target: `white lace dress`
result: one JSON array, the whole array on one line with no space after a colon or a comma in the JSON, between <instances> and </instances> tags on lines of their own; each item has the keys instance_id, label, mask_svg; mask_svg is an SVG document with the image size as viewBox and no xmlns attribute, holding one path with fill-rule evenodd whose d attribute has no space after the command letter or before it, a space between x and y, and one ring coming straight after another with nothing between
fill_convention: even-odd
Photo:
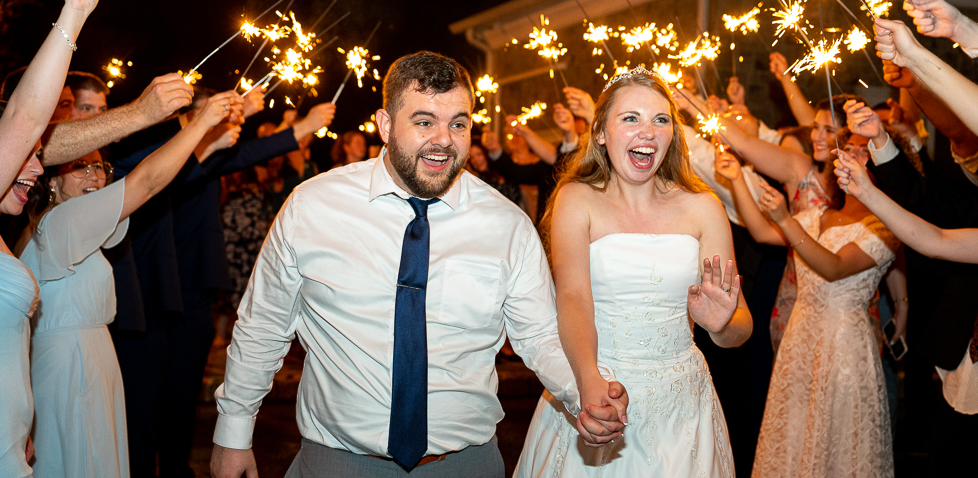
<instances>
[{"instance_id":1,"label":"white lace dress","mask_svg":"<svg viewBox=\"0 0 978 478\"><path fill-rule=\"evenodd\" d=\"M591 282L598 339L598 360L610 368L629 393L628 422L623 439L601 448L586 448L574 425L576 419L567 413L563 405L545 392L537 407L515 475L519 477L733 477L734 469L725 420L704 358L694 344L687 312L687 288L698 282L699 242L689 235L611 234L594 241L590 247Z\"/></svg>"},{"instance_id":2,"label":"white lace dress","mask_svg":"<svg viewBox=\"0 0 978 478\"><path fill-rule=\"evenodd\" d=\"M875 216L868 216L860 222L826 229L819 237L820 218L826 207L821 205L794 216L806 231L828 250L836 252L849 243L854 243L875 261L877 266L841 280L828 282L812 270L796 255L798 294L776 360L765 408L752 477L892 477L894 472L887 399L878 345L866 309L881 278L894 258L894 237Z\"/></svg>"}]
</instances>

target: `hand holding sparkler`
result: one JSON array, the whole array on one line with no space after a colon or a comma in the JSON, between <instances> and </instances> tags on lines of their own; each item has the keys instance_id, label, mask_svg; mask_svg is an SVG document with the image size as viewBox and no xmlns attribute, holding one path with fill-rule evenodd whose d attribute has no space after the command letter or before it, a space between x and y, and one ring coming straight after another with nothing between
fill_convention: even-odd
<instances>
[{"instance_id":1,"label":"hand holding sparkler","mask_svg":"<svg viewBox=\"0 0 978 478\"><path fill-rule=\"evenodd\" d=\"M137 109L143 116L148 124L156 124L168 117L178 110L191 104L193 96L193 90L191 86L184 82L183 77L175 72L155 78L134 103Z\"/></svg>"},{"instance_id":2,"label":"hand holding sparkler","mask_svg":"<svg viewBox=\"0 0 978 478\"><path fill-rule=\"evenodd\" d=\"M870 108L866 104L852 100L847 100L843 107L846 114L848 127L852 133L871 139L877 148L882 148L885 144L887 140L887 132L883 129L880 117Z\"/></svg>"},{"instance_id":3,"label":"hand holding sparkler","mask_svg":"<svg viewBox=\"0 0 978 478\"><path fill-rule=\"evenodd\" d=\"M906 89L912 89L918 86L916 77L911 71L905 68L896 65L891 61L883 60L883 72L884 80L891 86L895 88Z\"/></svg>"},{"instance_id":4,"label":"hand holding sparkler","mask_svg":"<svg viewBox=\"0 0 978 478\"><path fill-rule=\"evenodd\" d=\"M241 96L237 93L233 91L226 91L214 95L209 98L203 107L198 110L190 122L200 124L208 128L212 128L230 118L237 111L240 115L240 107L242 100Z\"/></svg>"},{"instance_id":5,"label":"hand holding sparkler","mask_svg":"<svg viewBox=\"0 0 978 478\"><path fill-rule=\"evenodd\" d=\"M219 124L208 131L195 149L195 156L201 164L215 152L232 147L236 144L240 135L241 127L242 126L228 122Z\"/></svg>"},{"instance_id":6,"label":"hand holding sparkler","mask_svg":"<svg viewBox=\"0 0 978 478\"><path fill-rule=\"evenodd\" d=\"M876 189L870 178L865 165L851 154L844 151L838 151L838 158L834 162L835 167L834 172L837 177L838 184L843 191L857 199L863 198L866 193Z\"/></svg>"},{"instance_id":7,"label":"hand holding sparkler","mask_svg":"<svg viewBox=\"0 0 978 478\"><path fill-rule=\"evenodd\" d=\"M336 107L331 103L321 103L312 107L304 118L294 123L293 130L297 141L314 133L328 127L332 122L335 116Z\"/></svg>"},{"instance_id":8,"label":"hand holding sparkler","mask_svg":"<svg viewBox=\"0 0 978 478\"><path fill-rule=\"evenodd\" d=\"M718 97L714 95L710 95L707 100L707 105L709 106L709 110L715 113L724 113L729 109L730 105L726 100Z\"/></svg>"},{"instance_id":9,"label":"hand holding sparkler","mask_svg":"<svg viewBox=\"0 0 978 478\"><path fill-rule=\"evenodd\" d=\"M578 88L572 87L566 87L562 90L567 100L567 106L571 113L575 116L585 119L589 124L593 122L593 118L595 113L595 104L590 94Z\"/></svg>"},{"instance_id":10,"label":"hand holding sparkler","mask_svg":"<svg viewBox=\"0 0 978 478\"><path fill-rule=\"evenodd\" d=\"M912 1L906 0L902 6L909 16L913 18L913 22L917 27L918 32L927 36L948 38L967 47L973 47L978 46L978 25L971 21L956 8L943 0L916 0Z\"/></svg>"},{"instance_id":11,"label":"hand holding sparkler","mask_svg":"<svg viewBox=\"0 0 978 478\"><path fill-rule=\"evenodd\" d=\"M875 37L877 54L881 59L890 61L899 66L914 69L922 53L927 51L917 41L908 27L904 22L881 19L877 19L874 26L876 33Z\"/></svg>"},{"instance_id":12,"label":"hand holding sparkler","mask_svg":"<svg viewBox=\"0 0 978 478\"><path fill-rule=\"evenodd\" d=\"M742 166L734 155L720 147L717 147L715 154L714 170L723 177L727 179L732 183L738 181L742 176Z\"/></svg>"},{"instance_id":13,"label":"hand holding sparkler","mask_svg":"<svg viewBox=\"0 0 978 478\"><path fill-rule=\"evenodd\" d=\"M490 155L494 155L502 152L502 148L500 143L498 134L494 131L489 130L482 133L481 142L486 151Z\"/></svg>"},{"instance_id":14,"label":"hand holding sparkler","mask_svg":"<svg viewBox=\"0 0 978 478\"><path fill-rule=\"evenodd\" d=\"M778 52L774 52L769 55L769 71L773 74L778 81L782 81L787 77L786 73L788 69L788 65L784 56Z\"/></svg>"},{"instance_id":15,"label":"hand holding sparkler","mask_svg":"<svg viewBox=\"0 0 978 478\"><path fill-rule=\"evenodd\" d=\"M762 199L760 203L760 207L763 212L766 212L771 219L780 226L783 222L791 218L790 214L787 207L787 202L783 193L779 190L763 182L758 184L763 190Z\"/></svg>"},{"instance_id":16,"label":"hand holding sparkler","mask_svg":"<svg viewBox=\"0 0 978 478\"><path fill-rule=\"evenodd\" d=\"M265 109L264 96L264 88L254 88L245 95L243 97L243 114L242 121Z\"/></svg>"},{"instance_id":17,"label":"hand holding sparkler","mask_svg":"<svg viewBox=\"0 0 978 478\"><path fill-rule=\"evenodd\" d=\"M726 91L729 102L735 105L744 105L745 103L746 92L744 86L739 83L739 79L735 76L730 77Z\"/></svg>"}]
</instances>

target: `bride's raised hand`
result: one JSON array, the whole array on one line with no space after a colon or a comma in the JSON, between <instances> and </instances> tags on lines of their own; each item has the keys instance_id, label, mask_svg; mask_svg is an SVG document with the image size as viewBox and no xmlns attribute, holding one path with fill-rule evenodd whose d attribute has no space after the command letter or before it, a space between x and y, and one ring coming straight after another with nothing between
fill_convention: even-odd
<instances>
[{"instance_id":1,"label":"bride's raised hand","mask_svg":"<svg viewBox=\"0 0 978 478\"><path fill-rule=\"evenodd\" d=\"M740 275L734 276L734 261L727 261L725 270L721 270L721 260L719 255L715 255L711 263L710 259L704 259L703 279L700 286L694 285L689 287L687 300L689 315L696 323L711 333L719 333L727 326L737 308L742 280Z\"/></svg>"}]
</instances>

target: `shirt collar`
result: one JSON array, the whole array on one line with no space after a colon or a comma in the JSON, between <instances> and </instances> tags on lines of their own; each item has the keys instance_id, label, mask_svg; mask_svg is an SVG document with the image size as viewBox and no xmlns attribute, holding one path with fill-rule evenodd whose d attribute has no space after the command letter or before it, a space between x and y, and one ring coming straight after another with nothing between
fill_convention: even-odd
<instances>
[{"instance_id":1,"label":"shirt collar","mask_svg":"<svg viewBox=\"0 0 978 478\"><path fill-rule=\"evenodd\" d=\"M396 184L387 169L385 165L387 149L386 144L382 149L373 166L371 176L369 191L369 201L373 201L377 197L384 195L391 194L395 195L405 200L413 196ZM448 191L443 195L439 199L454 210L458 208L461 195L461 182L458 177L450 187Z\"/></svg>"}]
</instances>

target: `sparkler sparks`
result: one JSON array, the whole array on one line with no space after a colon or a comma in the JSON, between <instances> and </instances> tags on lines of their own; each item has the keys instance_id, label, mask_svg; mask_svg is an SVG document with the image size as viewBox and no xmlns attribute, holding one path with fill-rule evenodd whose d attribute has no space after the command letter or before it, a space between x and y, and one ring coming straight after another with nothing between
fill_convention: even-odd
<instances>
[{"instance_id":1,"label":"sparkler sparks","mask_svg":"<svg viewBox=\"0 0 978 478\"><path fill-rule=\"evenodd\" d=\"M336 49L342 54L347 55L346 66L357 76L358 87L362 87L362 79L368 69L367 63L368 59L372 61L380 60L380 56L375 55L371 57L368 50L362 47L356 46L347 52L341 48ZM378 76L375 69L375 77Z\"/></svg>"},{"instance_id":2,"label":"sparkler sparks","mask_svg":"<svg viewBox=\"0 0 978 478\"><path fill-rule=\"evenodd\" d=\"M591 23L589 23L587 32L585 32L583 36L584 40L594 43L599 43L608 40L609 36L612 32L611 28L607 26L595 26Z\"/></svg>"},{"instance_id":3,"label":"sparkler sparks","mask_svg":"<svg viewBox=\"0 0 978 478\"><path fill-rule=\"evenodd\" d=\"M807 34L807 23L804 19L804 0L799 1L793 0L780 0L784 10L778 10L772 9L774 16L779 19L772 22L777 28L775 35L779 40L786 31L792 30L797 31L803 34Z\"/></svg>"},{"instance_id":4,"label":"sparkler sparks","mask_svg":"<svg viewBox=\"0 0 978 478\"><path fill-rule=\"evenodd\" d=\"M635 27L627 32L621 33L620 37L623 45L627 47L627 51L631 52L642 47L645 44L651 41L655 37L656 29L656 25L653 23L647 23L643 26Z\"/></svg>"},{"instance_id":5,"label":"sparkler sparks","mask_svg":"<svg viewBox=\"0 0 978 478\"><path fill-rule=\"evenodd\" d=\"M864 31L858 28L858 26L853 26L853 29L849 32L844 41L844 43L849 51L854 53L855 52L864 49L871 41Z\"/></svg>"},{"instance_id":6,"label":"sparkler sparks","mask_svg":"<svg viewBox=\"0 0 978 478\"><path fill-rule=\"evenodd\" d=\"M827 66L829 62L842 63L838 57L840 50L840 45L843 39L836 39L831 45L823 38L801 59L797 61L788 69L796 74L806 71L810 71L814 74L819 69L823 66Z\"/></svg>"},{"instance_id":7,"label":"sparkler sparks","mask_svg":"<svg viewBox=\"0 0 978 478\"><path fill-rule=\"evenodd\" d=\"M274 74L283 80L291 84L296 81L301 81L304 86L310 86L315 84L319 81L315 74L323 70L318 66L312 67L312 61L303 57L301 51L297 51L290 48L285 51L285 60L278 62L271 61Z\"/></svg>"},{"instance_id":8,"label":"sparkler sparks","mask_svg":"<svg viewBox=\"0 0 978 478\"><path fill-rule=\"evenodd\" d=\"M476 123L487 124L491 122L491 117L486 109L482 109L472 115L472 121Z\"/></svg>"},{"instance_id":9,"label":"sparkler sparks","mask_svg":"<svg viewBox=\"0 0 978 478\"><path fill-rule=\"evenodd\" d=\"M562 55L566 54L567 49L562 47L562 43L557 43L557 32L543 28L538 28L534 26L533 30L530 34L528 43L524 44L524 48L537 51L540 56L552 60L556 62ZM549 21L541 14L541 24L548 25Z\"/></svg>"},{"instance_id":10,"label":"sparkler sparks","mask_svg":"<svg viewBox=\"0 0 978 478\"><path fill-rule=\"evenodd\" d=\"M499 86L490 75L487 74L477 80L477 87L479 92L484 93L496 93Z\"/></svg>"},{"instance_id":11,"label":"sparkler sparks","mask_svg":"<svg viewBox=\"0 0 978 478\"><path fill-rule=\"evenodd\" d=\"M892 6L891 2L883 0L865 0L865 6L861 7L862 10L867 10L867 6L869 11L874 18L888 15L889 11Z\"/></svg>"},{"instance_id":12,"label":"sparkler sparks","mask_svg":"<svg viewBox=\"0 0 978 478\"><path fill-rule=\"evenodd\" d=\"M525 125L527 121L541 116L547 107L547 104L539 101L537 101L530 107L522 107L523 113L517 117L511 126L516 126L517 123Z\"/></svg>"},{"instance_id":13,"label":"sparkler sparks","mask_svg":"<svg viewBox=\"0 0 978 478\"><path fill-rule=\"evenodd\" d=\"M719 114L712 114L706 117L699 113L697 116L699 126L702 132L711 136L719 134L721 130L725 130L721 123Z\"/></svg>"},{"instance_id":14,"label":"sparkler sparks","mask_svg":"<svg viewBox=\"0 0 978 478\"><path fill-rule=\"evenodd\" d=\"M669 85L675 84L680 82L682 77L682 71L677 70L674 74L671 70L672 66L670 63L662 62L664 63L657 63L653 66L652 70L664 79Z\"/></svg>"},{"instance_id":15,"label":"sparkler sparks","mask_svg":"<svg viewBox=\"0 0 978 478\"><path fill-rule=\"evenodd\" d=\"M202 78L201 74L195 70L189 72L189 73L185 74L181 71L176 72L184 77L185 83L192 85Z\"/></svg>"},{"instance_id":16,"label":"sparkler sparks","mask_svg":"<svg viewBox=\"0 0 978 478\"><path fill-rule=\"evenodd\" d=\"M756 17L760 12L759 7L754 7L752 10L740 17L736 17L724 14L723 17L725 28L731 32L740 31L741 34L746 35L758 32L759 23Z\"/></svg>"},{"instance_id":17,"label":"sparkler sparks","mask_svg":"<svg viewBox=\"0 0 978 478\"><path fill-rule=\"evenodd\" d=\"M710 37L708 33L704 33L702 36L698 37L687 45L687 47L676 55L668 55L672 59L678 59L681 66L686 67L698 64L704 58L711 60L716 59L719 53L720 47L720 41L718 37Z\"/></svg>"}]
</instances>

